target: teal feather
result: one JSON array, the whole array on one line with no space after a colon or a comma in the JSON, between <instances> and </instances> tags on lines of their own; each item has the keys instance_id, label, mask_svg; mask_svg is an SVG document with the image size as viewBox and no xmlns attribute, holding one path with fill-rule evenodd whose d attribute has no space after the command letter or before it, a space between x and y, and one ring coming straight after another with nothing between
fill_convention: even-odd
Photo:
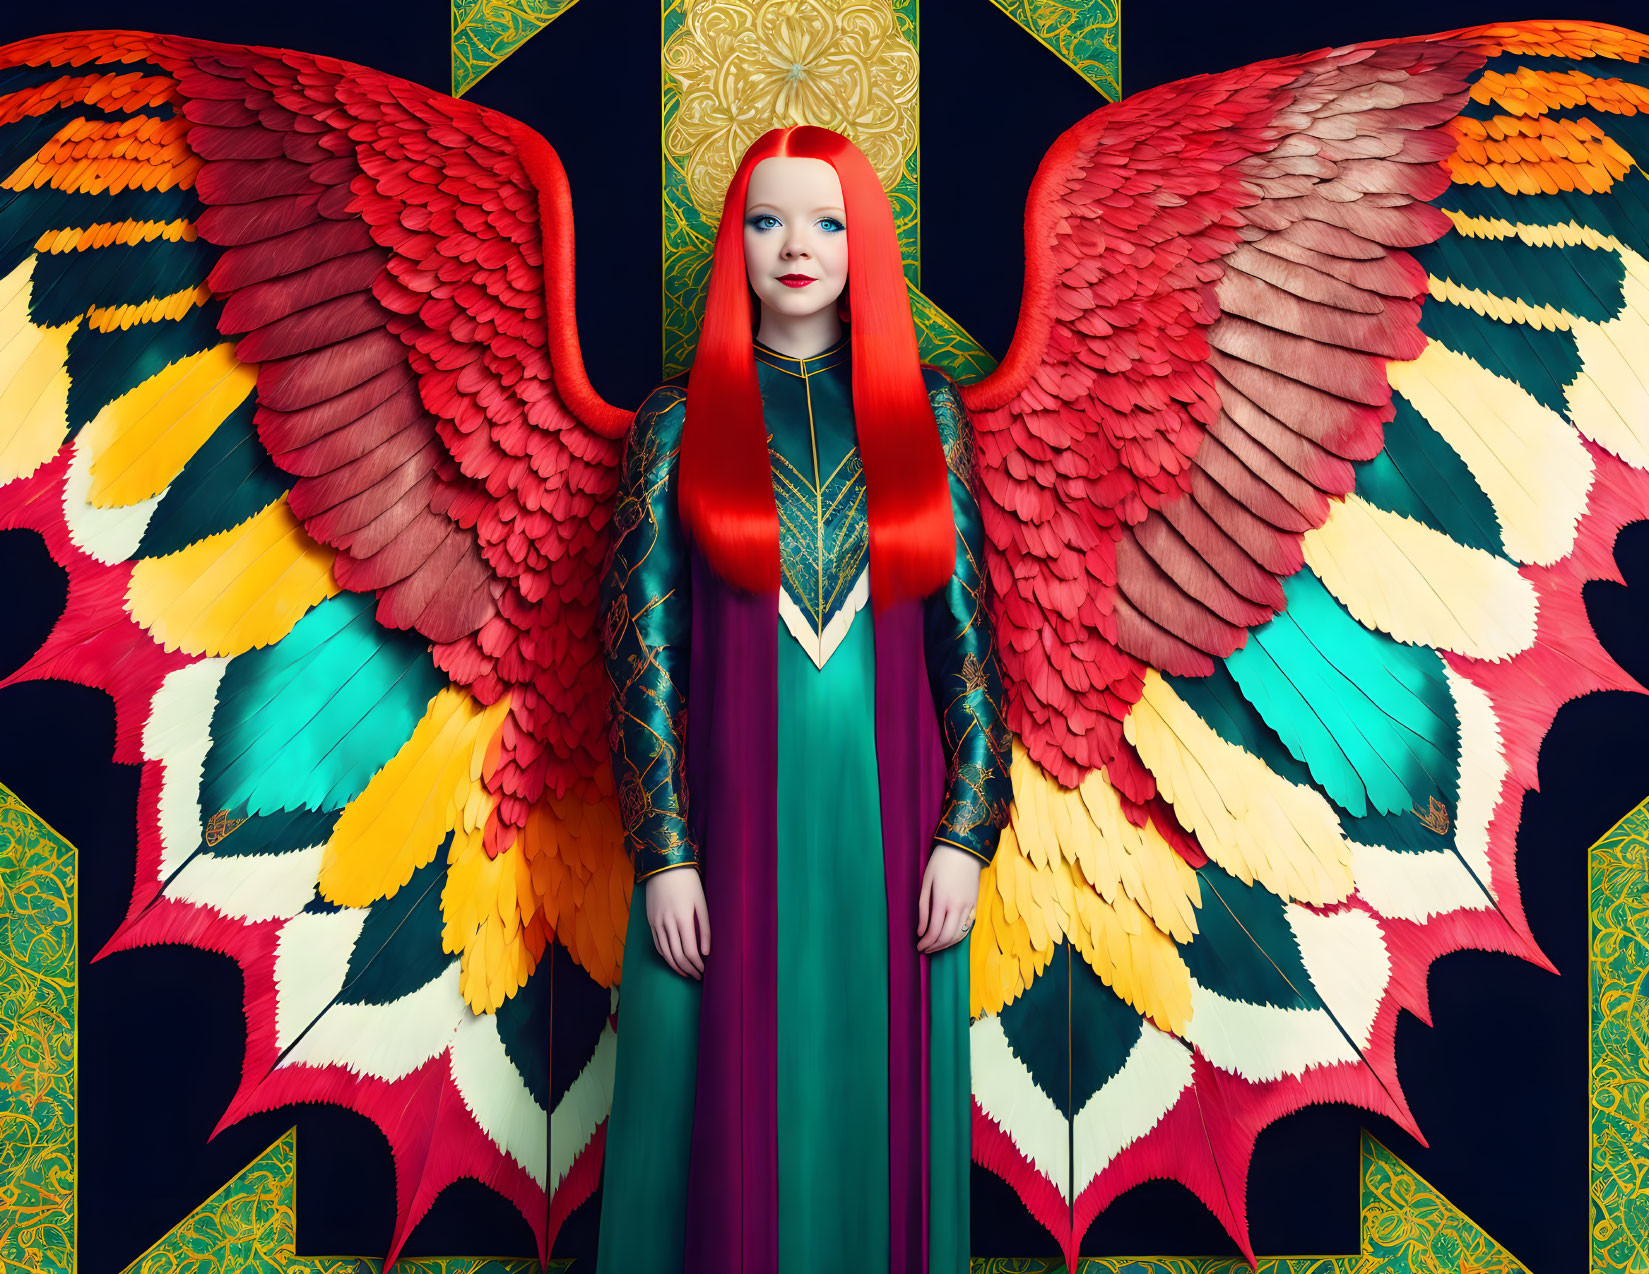
<instances>
[{"instance_id":1,"label":"teal feather","mask_svg":"<svg viewBox=\"0 0 1649 1274\"><path fill-rule=\"evenodd\" d=\"M550 1109L552 1057L550 1053L552 1004L573 1003L575 996L567 989L571 979L580 978L587 992L586 1000L597 1006L600 1023L605 1024L609 989L593 982L589 975L569 958L563 945L553 942L546 950L537 974L529 979L514 996L504 1000L494 1015L504 1051L536 1102L546 1110ZM576 1053L567 1060L582 1070L587 1051L579 1058Z\"/></svg>"},{"instance_id":2,"label":"teal feather","mask_svg":"<svg viewBox=\"0 0 1649 1274\"><path fill-rule=\"evenodd\" d=\"M1415 256L1433 277L1451 280L1454 284L1521 301L1531 306L1546 305L1571 315L1602 322L1618 314L1624 305L1624 265L1616 253L1579 245L1533 245L1517 237L1491 238L1450 234L1415 251Z\"/></svg>"},{"instance_id":3,"label":"teal feather","mask_svg":"<svg viewBox=\"0 0 1649 1274\"><path fill-rule=\"evenodd\" d=\"M1453 772L1458 752L1458 732L1440 659L1431 649L1405 646L1356 622L1308 568L1286 581L1287 610L1250 633L1248 644L1225 661L1234 679L1293 756L1307 764L1314 780L1337 804L1357 817L1371 808L1387 813L1404 810L1442 789L1441 775Z\"/></svg>"},{"instance_id":4,"label":"teal feather","mask_svg":"<svg viewBox=\"0 0 1649 1274\"><path fill-rule=\"evenodd\" d=\"M1080 1111L1089 1099L1123 1068L1132 1049L1145 1027L1139 1012L1110 989L1079 954L1068 947L1070 972L1068 1013L1070 1024L1070 1059L1073 1109ZM1053 973L1051 968L1042 978Z\"/></svg>"},{"instance_id":5,"label":"teal feather","mask_svg":"<svg viewBox=\"0 0 1649 1274\"><path fill-rule=\"evenodd\" d=\"M409 738L431 699L447 681L435 668L426 641L413 634L383 629L375 620L373 598L344 593L319 604L277 644L236 657L225 670L211 727L212 741L202 779L203 811L243 809L260 814L300 808L334 810L348 803Z\"/></svg>"},{"instance_id":6,"label":"teal feather","mask_svg":"<svg viewBox=\"0 0 1649 1274\"><path fill-rule=\"evenodd\" d=\"M1284 901L1261 884L1247 885L1213 865L1198 871L1204 898L1198 913L1198 932L1192 942L1177 949L1199 985L1230 999L1288 1008L1321 1007L1284 910Z\"/></svg>"},{"instance_id":7,"label":"teal feather","mask_svg":"<svg viewBox=\"0 0 1649 1274\"><path fill-rule=\"evenodd\" d=\"M1225 740L1259 758L1280 777L1299 786L1317 787L1308 768L1291 756L1222 664L1207 678L1168 678L1173 691ZM1423 852L1454 847L1454 827L1440 834L1418 820L1410 809L1387 814L1373 809L1358 819L1342 812L1341 827L1347 839L1360 844L1381 845L1399 852ZM1440 796L1452 810L1457 791L1458 766L1440 776ZM1448 706L1449 720L1455 720L1452 702ZM1416 803L1425 808L1425 800Z\"/></svg>"},{"instance_id":8,"label":"teal feather","mask_svg":"<svg viewBox=\"0 0 1649 1274\"><path fill-rule=\"evenodd\" d=\"M129 328L100 333L83 325L70 337L66 365L71 379L67 417L74 432L94 418L102 408L176 361L223 343L216 326L222 305L214 302L195 308L180 319L137 324Z\"/></svg>"},{"instance_id":9,"label":"teal feather","mask_svg":"<svg viewBox=\"0 0 1649 1274\"><path fill-rule=\"evenodd\" d=\"M1565 388L1578 377L1583 367L1573 333L1565 330L1539 329L1522 323L1507 323L1456 304L1431 300L1422 309L1420 327L1425 335L1466 356L1489 371L1519 385L1550 410L1561 414L1567 411Z\"/></svg>"},{"instance_id":10,"label":"teal feather","mask_svg":"<svg viewBox=\"0 0 1649 1274\"><path fill-rule=\"evenodd\" d=\"M1461 184L1452 186L1438 201L1442 207L1476 217L1502 219L1515 224L1558 226L1573 222L1612 237L1643 255L1649 256L1649 179L1635 169L1615 182L1607 196L1561 191L1551 194L1513 194L1496 187ZM1625 117L1607 116L1604 129L1612 135L1619 132ZM1649 149L1640 146L1640 155Z\"/></svg>"},{"instance_id":11,"label":"teal feather","mask_svg":"<svg viewBox=\"0 0 1649 1274\"><path fill-rule=\"evenodd\" d=\"M1013 1053L1026 1067L1037 1086L1051 1098L1064 1116L1071 1116L1070 1087L1071 1042L1068 967L1083 961L1069 943L1062 943L1055 949L1052 962L1019 997L1004 1007L1000 1015L1001 1025Z\"/></svg>"},{"instance_id":12,"label":"teal feather","mask_svg":"<svg viewBox=\"0 0 1649 1274\"><path fill-rule=\"evenodd\" d=\"M0 191L0 277L7 275L30 254L45 231L130 220L167 222L192 218L200 207L192 191L174 187L168 191L132 189L114 194L90 194L57 191L48 187L16 193ZM19 165L34 154L25 142L13 150L13 125L0 127L0 163L7 163L6 155L18 156ZM3 171L12 172L17 165L13 164Z\"/></svg>"},{"instance_id":13,"label":"teal feather","mask_svg":"<svg viewBox=\"0 0 1649 1274\"><path fill-rule=\"evenodd\" d=\"M38 255L30 300L30 320L39 326L56 326L71 321L91 306L134 305L200 285L205 279L220 250L201 239L172 241L158 238L145 242ZM114 209L104 208L100 219L106 219Z\"/></svg>"},{"instance_id":14,"label":"teal feather","mask_svg":"<svg viewBox=\"0 0 1649 1274\"><path fill-rule=\"evenodd\" d=\"M209 850L213 855L219 857L289 853L326 843L330 838L337 816L336 812L299 809L258 816L249 816ZM234 819L242 816L231 809L228 814ZM209 819L216 809L205 814Z\"/></svg>"},{"instance_id":15,"label":"teal feather","mask_svg":"<svg viewBox=\"0 0 1649 1274\"><path fill-rule=\"evenodd\" d=\"M258 439L254 422L255 400L249 396L213 433L172 482L151 515L136 556L143 557L161 556L238 525L290 490L291 480L278 469Z\"/></svg>"},{"instance_id":16,"label":"teal feather","mask_svg":"<svg viewBox=\"0 0 1649 1274\"><path fill-rule=\"evenodd\" d=\"M1401 394L1393 394L1394 419L1386 426L1384 449L1374 458L1356 466L1355 491L1362 498L1379 507L1409 517L1467 545L1505 556L1498 518L1492 504L1461 457Z\"/></svg>"},{"instance_id":17,"label":"teal feather","mask_svg":"<svg viewBox=\"0 0 1649 1274\"><path fill-rule=\"evenodd\" d=\"M447 855L451 833L432 861L417 869L409 881L389 897L372 902L352 950L338 1002L357 1004L388 1004L415 992L440 975L457 957L443 951L441 897L446 874Z\"/></svg>"}]
</instances>

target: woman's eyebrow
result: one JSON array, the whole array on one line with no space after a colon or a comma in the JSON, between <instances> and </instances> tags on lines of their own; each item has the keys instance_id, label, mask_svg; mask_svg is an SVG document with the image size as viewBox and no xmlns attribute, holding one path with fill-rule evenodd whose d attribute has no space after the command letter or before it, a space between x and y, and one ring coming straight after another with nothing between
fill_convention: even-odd
<instances>
[{"instance_id":1,"label":"woman's eyebrow","mask_svg":"<svg viewBox=\"0 0 1649 1274\"><path fill-rule=\"evenodd\" d=\"M824 205L811 210L813 214L828 213L835 213L845 217L845 210L839 205ZM773 212L780 211L776 206L765 202L758 202L747 206L746 215L751 214L763 209Z\"/></svg>"}]
</instances>

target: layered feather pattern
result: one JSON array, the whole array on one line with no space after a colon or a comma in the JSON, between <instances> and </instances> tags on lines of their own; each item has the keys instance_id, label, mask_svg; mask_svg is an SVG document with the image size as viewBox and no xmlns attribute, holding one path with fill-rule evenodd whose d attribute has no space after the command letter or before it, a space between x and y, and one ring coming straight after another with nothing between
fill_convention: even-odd
<instances>
[{"instance_id":1,"label":"layered feather pattern","mask_svg":"<svg viewBox=\"0 0 1649 1274\"><path fill-rule=\"evenodd\" d=\"M1383 1113L1419 1137L1400 1085L1393 1037L1400 1008L1427 1018L1425 971L1438 955L1464 947L1505 951L1547 966L1523 919L1514 856L1522 795L1535 785L1539 746L1561 704L1597 689L1639 689L1597 644L1580 595L1586 579L1617 578L1611 547L1621 525L1649 515L1649 214L1643 168L1649 39L1603 25L1523 23L1311 54L1166 86L1098 111L1058 140L1038 172L1027 210L1027 291L1013 347L996 374L969 388L1016 758L1013 821L985 878L973 946L975 1158L1010 1181L1074 1262L1087 1225L1118 1193L1152 1176L1179 1180L1204 1200L1249 1257L1245 1177L1259 1130L1308 1102L1346 1101Z\"/></svg>"},{"instance_id":2,"label":"layered feather pattern","mask_svg":"<svg viewBox=\"0 0 1649 1274\"><path fill-rule=\"evenodd\" d=\"M293 1101L336 1101L377 1122L394 1153L398 1210L390 1257L446 1184L470 1175L513 1200L547 1252L556 1225L591 1189L611 1085L611 1003L630 892L604 743L606 698L593 614L627 414L599 402L584 377L570 320L570 209L557 160L540 138L488 111L331 59L110 31L28 41L0 53L0 527L35 530L70 578L68 606L45 646L15 678L58 677L108 689L117 703L117 760L142 763L139 858L130 913L104 952L175 941L230 955L243 970L248 1038L241 1084L222 1122ZM549 979L558 968L564 1002L551 1022ZM553 1068L548 1047L554 1026L567 1031Z\"/></svg>"},{"instance_id":3,"label":"layered feather pattern","mask_svg":"<svg viewBox=\"0 0 1649 1274\"><path fill-rule=\"evenodd\" d=\"M1518 816L1554 713L1578 694L1635 687L1591 634L1580 589L1614 573L1614 534L1649 511L1649 225L1644 38L1595 24L1523 23L1307 55L1167 86L1095 113L1060 139L1039 172L1029 204L1027 294L1015 343L998 374L968 390L1013 730L1015 809L983 884L971 955L975 1159L1008 1179L1073 1260L1089 1223L1117 1194L1152 1176L1181 1180L1248 1252L1245 1176L1259 1130L1308 1102L1351 1101L1414 1128L1393 1054L1397 1011L1425 1014L1429 962L1467 945L1544 962L1523 919L1514 860ZM25 41L0 57L0 527L35 530L70 578L66 613L19 677L57 677L106 688L116 701L116 759L141 764L139 860L130 914L106 950L175 941L230 955L243 970L248 1036L242 1081L224 1121L293 1101L335 1101L372 1117L395 1153L398 1211L391 1256L447 1183L471 1175L515 1201L547 1252L559 1223L596 1187L611 1087L618 963L631 884L611 803L593 609L625 416L597 400L577 363L565 180L544 141L493 113L327 59L123 32Z\"/></svg>"}]
</instances>

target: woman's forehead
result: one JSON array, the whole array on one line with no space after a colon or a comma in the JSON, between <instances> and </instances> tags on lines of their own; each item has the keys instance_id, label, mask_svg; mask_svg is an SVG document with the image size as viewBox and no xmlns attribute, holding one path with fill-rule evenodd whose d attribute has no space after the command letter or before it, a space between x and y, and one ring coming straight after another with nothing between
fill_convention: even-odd
<instances>
[{"instance_id":1,"label":"woman's forehead","mask_svg":"<svg viewBox=\"0 0 1649 1274\"><path fill-rule=\"evenodd\" d=\"M763 204L779 207L799 208L810 211L828 207L841 208L843 195L839 179L832 165L820 159L788 156L775 156L763 160L752 170L747 196L747 207Z\"/></svg>"}]
</instances>

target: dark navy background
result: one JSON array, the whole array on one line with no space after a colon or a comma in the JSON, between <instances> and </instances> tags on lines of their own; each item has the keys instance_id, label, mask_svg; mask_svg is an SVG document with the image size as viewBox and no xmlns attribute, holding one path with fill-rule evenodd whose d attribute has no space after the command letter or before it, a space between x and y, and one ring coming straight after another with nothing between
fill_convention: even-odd
<instances>
[{"instance_id":1,"label":"dark navy background","mask_svg":"<svg viewBox=\"0 0 1649 1274\"><path fill-rule=\"evenodd\" d=\"M1358 1129L1365 1125L1537 1274L1582 1272L1587 1254L1586 847L1649 792L1649 696L1607 693L1565 707L1541 754L1541 791L1527 799L1519 861L1529 922L1560 978L1508 957L1469 952L1443 958L1430 977L1434 1029L1404 1015L1398 1029L1399 1068L1428 1149L1379 1118L1344 1107L1312 1107L1262 1134L1248 1187L1253 1240L1259 1253L1342 1254L1358 1251ZM81 1270L118 1271L296 1122L300 1253L383 1254L393 1219L393 1173L386 1142L364 1118L326 1106L260 1114L205 1140L235 1089L243 1043L239 973L231 961L191 950L159 947L81 966ZM536 125L561 153L577 209L579 324L591 378L610 400L637 403L659 376L659 61L650 0L584 0L480 83L471 97ZM1084 82L985 0L925 5L922 39L922 237L924 288L993 353L1006 349L1018 305L1023 194L1046 145L1100 100ZM111 765L112 707L102 693L56 683L0 690L0 779L80 848L82 961L105 942L123 914L132 879L137 768ZM1404 0L1374 6L1124 2L1124 78L1128 90L1309 48L1526 16L1504 0ZM211 39L302 48L350 59L437 87L448 85L448 8L438 0L318 5L235 3L190 8L83 0L71 9L77 26L147 26ZM1123 1196L1089 1231L1085 1254L1234 1253L1218 1223L1181 1187L1155 1182ZM0 675L16 667L46 634L63 603L63 578L32 533L0 534ZM509 1204L472 1182L448 1190L410 1238L406 1254L531 1254L531 1232ZM1611 652L1641 680L1649 681L1649 523L1623 532L1616 553L1629 583L1588 586L1588 611ZM974 1251L982 1255L1056 1255L1055 1247L997 1178L974 1169ZM599 1194L566 1224L557 1254L592 1253ZM1642 26L1640 0L1587 0L1573 15ZM45 5L0 12L0 42L36 33L50 20Z\"/></svg>"}]
</instances>

